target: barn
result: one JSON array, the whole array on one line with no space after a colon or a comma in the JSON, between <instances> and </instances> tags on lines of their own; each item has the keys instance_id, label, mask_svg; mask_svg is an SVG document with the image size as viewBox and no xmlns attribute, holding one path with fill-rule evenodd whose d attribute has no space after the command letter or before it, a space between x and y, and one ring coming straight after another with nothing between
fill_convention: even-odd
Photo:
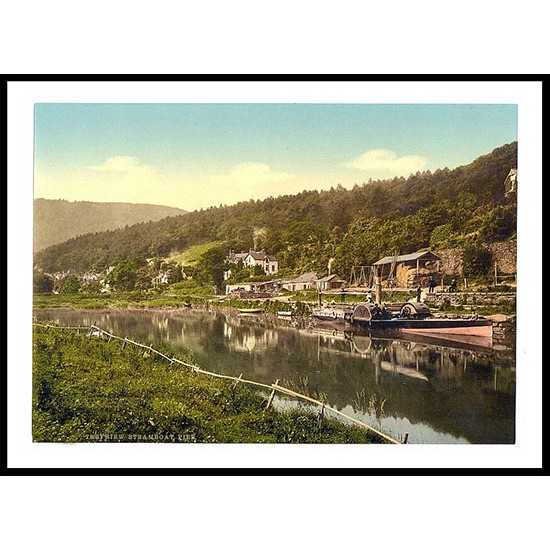
<instances>
[{"instance_id":1,"label":"barn","mask_svg":"<svg viewBox=\"0 0 550 550\"><path fill-rule=\"evenodd\" d=\"M436 274L440 272L442 258L430 251L419 251L414 253L403 255L387 256L377 261L372 265L378 267L380 276L386 281L393 281L396 286L406 287L415 286L421 283L421 280L427 277L431 274Z\"/></svg>"}]
</instances>

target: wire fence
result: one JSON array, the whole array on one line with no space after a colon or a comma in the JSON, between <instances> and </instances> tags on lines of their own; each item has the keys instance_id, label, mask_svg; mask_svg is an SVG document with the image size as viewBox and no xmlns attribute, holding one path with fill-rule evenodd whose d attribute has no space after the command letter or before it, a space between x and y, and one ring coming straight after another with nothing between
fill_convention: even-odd
<instances>
[{"instance_id":1,"label":"wire fence","mask_svg":"<svg viewBox=\"0 0 550 550\"><path fill-rule=\"evenodd\" d=\"M194 364L179 359L175 357L170 357L155 349L150 345L142 344L131 339L113 334L95 325L71 326L51 325L33 322L33 326L40 326L47 330L52 329L64 330L87 331L89 337L106 338L108 342L115 340L121 341L123 350L127 345L140 348L151 354L155 354L172 363L179 364L190 369L194 372L216 378L235 381L235 387L240 383L246 384L269 390L270 392L266 408L272 405L276 392L283 394L291 398L305 401L309 404L321 407L320 415L324 417L325 413L330 413L347 421L357 425L377 435L388 443L399 444L407 442L408 434L404 434L401 442L393 438L371 426L321 401L280 385L278 379L271 385L242 378L242 374L238 377L216 373L205 370Z\"/></svg>"}]
</instances>

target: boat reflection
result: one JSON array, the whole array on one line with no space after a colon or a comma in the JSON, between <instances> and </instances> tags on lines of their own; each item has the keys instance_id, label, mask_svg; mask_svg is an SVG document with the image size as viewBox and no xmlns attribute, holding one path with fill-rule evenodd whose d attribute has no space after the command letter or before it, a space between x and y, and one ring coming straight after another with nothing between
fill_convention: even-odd
<instances>
[{"instance_id":1,"label":"boat reflection","mask_svg":"<svg viewBox=\"0 0 550 550\"><path fill-rule=\"evenodd\" d=\"M418 380L429 381L429 375L437 372L440 378L445 372L450 373L459 367L461 371L465 371L470 363L477 362L481 357L490 358L492 349L481 346L472 346L462 342L450 342L449 340L416 335L405 335L401 334L397 337L366 335L362 333L358 334L352 331L344 331L325 329L317 327L313 329L301 331L305 335L317 338L318 357L321 353L345 354L364 359L375 366L376 382L379 383L381 370L398 375L407 376Z\"/></svg>"}]
</instances>

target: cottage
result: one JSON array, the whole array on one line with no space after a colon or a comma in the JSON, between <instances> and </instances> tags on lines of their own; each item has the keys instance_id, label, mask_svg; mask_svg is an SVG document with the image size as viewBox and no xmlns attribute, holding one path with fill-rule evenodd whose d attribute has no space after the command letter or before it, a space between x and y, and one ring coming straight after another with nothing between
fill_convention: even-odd
<instances>
[{"instance_id":1,"label":"cottage","mask_svg":"<svg viewBox=\"0 0 550 550\"><path fill-rule=\"evenodd\" d=\"M239 253L235 253L233 250L230 250L229 254L226 260L228 263L232 263L237 264L240 262L244 263L244 261L248 253L244 252Z\"/></svg>"},{"instance_id":2,"label":"cottage","mask_svg":"<svg viewBox=\"0 0 550 550\"><path fill-rule=\"evenodd\" d=\"M227 294L243 292L254 292L256 289L256 284L252 283L238 283L240 284L226 285L225 289L225 293Z\"/></svg>"},{"instance_id":3,"label":"cottage","mask_svg":"<svg viewBox=\"0 0 550 550\"><path fill-rule=\"evenodd\" d=\"M311 289L315 287L315 284L318 279L317 273L312 272L307 272L294 279L282 282L282 287L289 291L301 291Z\"/></svg>"},{"instance_id":4,"label":"cottage","mask_svg":"<svg viewBox=\"0 0 550 550\"><path fill-rule=\"evenodd\" d=\"M344 285L346 281L342 279L336 274L333 274L317 280L315 284L316 288L320 291L336 290L340 288Z\"/></svg>"},{"instance_id":5,"label":"cottage","mask_svg":"<svg viewBox=\"0 0 550 550\"><path fill-rule=\"evenodd\" d=\"M253 268L257 266L260 266L266 274L273 274L278 272L278 261L276 257L268 255L263 251L257 251L250 249L248 253L235 253L231 250L227 258L227 262L236 264L242 262L246 267Z\"/></svg>"},{"instance_id":6,"label":"cottage","mask_svg":"<svg viewBox=\"0 0 550 550\"><path fill-rule=\"evenodd\" d=\"M256 251L250 250L244 260L244 265L252 268L256 266L261 266L266 274L270 274L277 273L278 269L278 261L275 256L270 256L266 255L264 251Z\"/></svg>"}]
</instances>

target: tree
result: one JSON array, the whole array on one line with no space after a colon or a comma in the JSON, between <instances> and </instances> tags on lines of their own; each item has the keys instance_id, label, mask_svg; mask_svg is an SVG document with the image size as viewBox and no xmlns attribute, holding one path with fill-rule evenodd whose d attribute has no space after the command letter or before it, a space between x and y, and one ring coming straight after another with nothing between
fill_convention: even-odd
<instances>
[{"instance_id":1,"label":"tree","mask_svg":"<svg viewBox=\"0 0 550 550\"><path fill-rule=\"evenodd\" d=\"M163 267L166 271L168 278L170 284L179 282L183 280L183 274L182 267L174 261L168 261L164 263Z\"/></svg>"},{"instance_id":2,"label":"tree","mask_svg":"<svg viewBox=\"0 0 550 550\"><path fill-rule=\"evenodd\" d=\"M223 287L224 281L224 272L231 267L225 262L226 254L226 249L223 247L215 247L205 252L199 259L196 265L195 276L200 284L213 284L218 291Z\"/></svg>"},{"instance_id":3,"label":"tree","mask_svg":"<svg viewBox=\"0 0 550 550\"><path fill-rule=\"evenodd\" d=\"M480 229L480 236L487 241L500 241L505 240L510 237L516 232L517 226L517 211L515 205L510 205L506 206L498 206L487 214L483 220Z\"/></svg>"},{"instance_id":4,"label":"tree","mask_svg":"<svg viewBox=\"0 0 550 550\"><path fill-rule=\"evenodd\" d=\"M147 290L151 287L152 283L153 274L156 273L151 266L143 266L136 270L136 277L134 287L134 289L141 290Z\"/></svg>"},{"instance_id":5,"label":"tree","mask_svg":"<svg viewBox=\"0 0 550 550\"><path fill-rule=\"evenodd\" d=\"M473 242L468 244L464 247L462 255L463 267L464 276L483 276L488 274L491 268L492 262L492 256L490 250L478 242Z\"/></svg>"},{"instance_id":6,"label":"tree","mask_svg":"<svg viewBox=\"0 0 550 550\"><path fill-rule=\"evenodd\" d=\"M73 294L78 292L81 287L81 283L79 278L75 274L71 274L64 279L61 287L60 292L64 294Z\"/></svg>"},{"instance_id":7,"label":"tree","mask_svg":"<svg viewBox=\"0 0 550 550\"><path fill-rule=\"evenodd\" d=\"M111 287L118 291L129 291L134 289L137 277L136 268L134 262L128 259L124 259L116 263L107 280Z\"/></svg>"},{"instance_id":8,"label":"tree","mask_svg":"<svg viewBox=\"0 0 550 550\"><path fill-rule=\"evenodd\" d=\"M54 286L54 282L53 278L49 275L38 269L34 269L33 276L33 293L52 293Z\"/></svg>"},{"instance_id":9,"label":"tree","mask_svg":"<svg viewBox=\"0 0 550 550\"><path fill-rule=\"evenodd\" d=\"M451 223L436 226L432 232L430 238L430 246L434 248L452 247L456 245L457 234L453 231Z\"/></svg>"}]
</instances>

